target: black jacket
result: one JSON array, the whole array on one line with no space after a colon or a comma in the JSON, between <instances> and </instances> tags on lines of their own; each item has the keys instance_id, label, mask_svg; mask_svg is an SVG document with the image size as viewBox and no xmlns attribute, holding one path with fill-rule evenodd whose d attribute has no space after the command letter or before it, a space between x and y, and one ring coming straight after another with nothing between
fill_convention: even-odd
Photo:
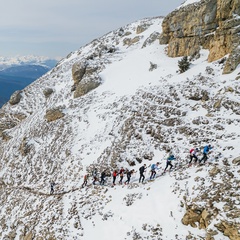
<instances>
[{"instance_id":1,"label":"black jacket","mask_svg":"<svg viewBox=\"0 0 240 240\"><path fill-rule=\"evenodd\" d=\"M141 174L144 173L145 169L147 168L143 166L139 168L139 170Z\"/></svg>"}]
</instances>

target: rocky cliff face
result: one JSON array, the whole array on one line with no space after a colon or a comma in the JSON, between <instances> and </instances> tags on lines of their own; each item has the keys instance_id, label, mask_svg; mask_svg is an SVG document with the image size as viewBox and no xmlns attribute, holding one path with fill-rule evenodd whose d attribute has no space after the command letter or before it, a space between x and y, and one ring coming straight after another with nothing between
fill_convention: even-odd
<instances>
[{"instance_id":1,"label":"rocky cliff face","mask_svg":"<svg viewBox=\"0 0 240 240\"><path fill-rule=\"evenodd\" d=\"M238 47L240 43L240 38L239 34L240 30L240 0L231 1L233 0L201 0L203 1L188 5L172 12L164 20L162 26L163 32L160 38L160 44L168 44L168 53L169 57L187 56L195 55L201 48L208 49L209 51L208 61L211 62L223 58L225 55L230 54L224 66L223 73L230 73L235 69L240 62L240 51Z\"/></svg>"}]
</instances>

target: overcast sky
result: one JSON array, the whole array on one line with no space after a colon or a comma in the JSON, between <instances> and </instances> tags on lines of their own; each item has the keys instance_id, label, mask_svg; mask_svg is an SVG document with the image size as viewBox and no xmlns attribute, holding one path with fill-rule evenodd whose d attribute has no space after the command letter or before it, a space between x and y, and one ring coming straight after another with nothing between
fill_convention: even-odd
<instances>
[{"instance_id":1,"label":"overcast sky","mask_svg":"<svg viewBox=\"0 0 240 240\"><path fill-rule=\"evenodd\" d=\"M94 39L102 36L110 31L126 25L127 24L146 17L165 16L185 1L183 0L123 0L119 1L115 0L7 0L9 1L0 0L1 4L0 13L0 56L32 55L36 55L54 57L64 57L73 51L88 43Z\"/></svg>"}]
</instances>

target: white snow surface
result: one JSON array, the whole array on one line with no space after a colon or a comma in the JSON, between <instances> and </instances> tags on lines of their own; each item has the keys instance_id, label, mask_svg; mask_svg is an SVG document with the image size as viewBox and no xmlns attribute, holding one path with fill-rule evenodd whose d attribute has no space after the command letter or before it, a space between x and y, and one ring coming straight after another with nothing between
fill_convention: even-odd
<instances>
[{"instance_id":1,"label":"white snow surface","mask_svg":"<svg viewBox=\"0 0 240 240\"><path fill-rule=\"evenodd\" d=\"M183 7L187 5L197 3L201 1L202 0L187 0L183 2L180 6L181 7Z\"/></svg>"},{"instance_id":2,"label":"white snow surface","mask_svg":"<svg viewBox=\"0 0 240 240\"><path fill-rule=\"evenodd\" d=\"M193 180L197 177L205 179L205 188L211 187L211 179L208 174L211 165L203 167L202 171L196 171L197 167L185 168L181 178L180 170L166 174L147 184L138 184L138 169L144 163L148 165L160 161L160 168L156 174L161 175L166 163L166 146L177 156L177 164L184 164L188 162L189 149L193 147L202 147L210 143L214 146L209 162L222 167L222 160L227 158L230 162L235 158L240 156L239 142L240 130L240 115L235 113L231 108L208 111L206 107L207 102L188 99L190 91L207 90L211 99L220 94L225 99L240 103L239 81L235 80L239 72L239 66L232 74L222 75L222 65L217 62L207 62L208 50L201 50L199 58L192 61L189 70L182 74L178 73L178 61L182 58L169 58L166 54L166 45L159 45L158 39L145 47L141 46L153 32L161 32L162 18L154 18L141 20L124 27L125 37L118 34L120 30L113 31L72 53L60 62L57 67L23 90L21 102L13 106L6 104L1 111L5 113L23 113L28 117L17 126L6 131L12 137L8 142L0 141L3 150L0 172L0 179L8 186L9 196L1 210L1 215L6 217L6 228L1 230L1 240L10 233L12 224L17 225L15 239L20 239L24 225L28 226L26 230L40 237L47 228L59 239L109 240L138 239L170 239L185 239L190 234L197 239L202 239L207 235L205 230L183 225L181 221L186 211L182 203L185 195L189 203L201 192L193 189L199 184ZM90 180L88 187L81 189L83 177L91 165L96 164L99 170L107 168L112 170L111 163L115 160L117 166L135 170L130 186L118 185L111 187L92 186ZM74 98L71 89L73 82L71 69L74 62L88 59L89 64L103 66L99 72L102 83L98 88L79 98ZM197 130L188 136L176 131L179 126L160 126L161 121L175 118L177 110L187 114L177 116L183 127L191 127ZM47 124L45 117L47 109L62 107L65 117ZM114 53L104 53L102 57L88 58L97 48L99 44L117 47ZM145 132L149 127L157 131L159 126L166 134L165 142L158 141ZM127 127L127 120L141 116L143 120L151 110L151 121L134 121L134 132L123 132ZM19 150L23 138L27 138L27 143L35 149L30 152L31 157L20 155ZM49 195L49 182L52 178L57 183L55 192L63 195ZM140 36L139 41L129 46L123 43L124 38L132 38ZM136 26L150 24L144 32L136 35ZM46 88L51 88L55 91L47 100L42 92ZM214 240L229 239L219 231ZM16 195L20 200L9 213L8 207L13 206ZM233 170L234 178L239 179L238 166ZM31 218L36 219L40 216L36 224L31 226ZM156 69L150 70L150 62L157 65ZM166 107L170 109L169 116L163 114ZM152 159L144 159L143 154L152 155ZM217 222L224 218L224 214L219 214ZM217 207L221 210L224 204L216 203ZM213 220L208 229L215 229ZM198 82L200 74L206 80ZM135 166L129 166L129 161L135 161ZM199 1L185 1L185 5ZM18 219L23 219L24 224L17 223ZM197 119L201 119L199 124L192 123ZM142 159L142 163L136 161L137 156ZM141 141L137 140L134 136L141 136ZM149 166L145 176L149 177ZM107 182L111 186L111 176ZM171 101L162 102L170 97ZM220 130L216 130L217 121ZM200 130L205 135L197 134ZM211 73L207 72L207 68L211 69ZM18 191L22 191L19 198ZM226 91L231 88L235 91ZM129 133L133 134L128 138Z\"/></svg>"}]
</instances>

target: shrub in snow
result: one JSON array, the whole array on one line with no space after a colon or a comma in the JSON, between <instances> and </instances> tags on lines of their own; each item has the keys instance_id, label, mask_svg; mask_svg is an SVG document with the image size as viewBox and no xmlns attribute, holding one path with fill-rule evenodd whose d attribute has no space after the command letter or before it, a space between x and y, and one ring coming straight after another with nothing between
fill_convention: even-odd
<instances>
[{"instance_id":1,"label":"shrub in snow","mask_svg":"<svg viewBox=\"0 0 240 240\"><path fill-rule=\"evenodd\" d=\"M136 199L141 199L142 197L142 193L135 193L131 194L127 194L126 197L125 196L123 200L126 202L126 206L131 206L134 202Z\"/></svg>"},{"instance_id":2,"label":"shrub in snow","mask_svg":"<svg viewBox=\"0 0 240 240\"><path fill-rule=\"evenodd\" d=\"M214 75L214 69L208 66L207 65L205 72L206 70L206 73L210 75Z\"/></svg>"},{"instance_id":3,"label":"shrub in snow","mask_svg":"<svg viewBox=\"0 0 240 240\"><path fill-rule=\"evenodd\" d=\"M178 65L180 73L182 73L188 70L190 66L190 61L189 63L188 58L189 57L185 56L180 60L178 61Z\"/></svg>"},{"instance_id":4,"label":"shrub in snow","mask_svg":"<svg viewBox=\"0 0 240 240\"><path fill-rule=\"evenodd\" d=\"M157 69L157 64L155 64L151 62L150 61L150 66L149 71L154 71L152 70Z\"/></svg>"}]
</instances>

